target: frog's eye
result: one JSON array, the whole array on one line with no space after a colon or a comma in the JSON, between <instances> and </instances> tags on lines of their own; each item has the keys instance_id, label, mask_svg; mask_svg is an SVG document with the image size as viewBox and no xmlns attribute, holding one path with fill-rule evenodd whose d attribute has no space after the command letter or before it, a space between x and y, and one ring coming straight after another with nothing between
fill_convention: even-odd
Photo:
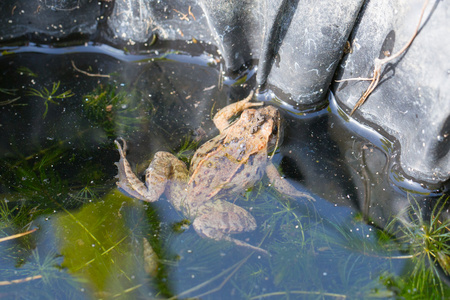
<instances>
[{"instance_id":1,"label":"frog's eye","mask_svg":"<svg viewBox=\"0 0 450 300\"><path fill-rule=\"evenodd\" d=\"M278 134L278 126L276 125L274 125L272 129L272 134L274 135Z\"/></svg>"}]
</instances>

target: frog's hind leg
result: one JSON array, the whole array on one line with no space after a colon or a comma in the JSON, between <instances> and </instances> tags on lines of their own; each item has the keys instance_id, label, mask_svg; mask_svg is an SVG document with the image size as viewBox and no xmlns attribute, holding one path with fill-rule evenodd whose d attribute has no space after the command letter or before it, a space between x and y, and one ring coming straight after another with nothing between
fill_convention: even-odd
<instances>
[{"instance_id":1,"label":"frog's hind leg","mask_svg":"<svg viewBox=\"0 0 450 300\"><path fill-rule=\"evenodd\" d=\"M129 196L143 200L145 200L145 194L147 189L145 185L138 179L132 170L131 166L126 158L127 143L124 139L120 138L123 144L123 149L118 140L114 141L118 149L120 156L120 161L115 163L118 168L118 175L119 181L116 183L120 190Z\"/></svg>"},{"instance_id":2,"label":"frog's hind leg","mask_svg":"<svg viewBox=\"0 0 450 300\"><path fill-rule=\"evenodd\" d=\"M231 237L230 234L234 234L254 230L256 227L256 222L253 216L244 209L232 203L220 200L206 203L199 208L197 215L193 223L193 227L200 236L210 238L216 240L224 240L232 242L238 246L247 248L261 253L266 255L270 255L266 250L249 244L243 241Z\"/></svg>"},{"instance_id":3,"label":"frog's hind leg","mask_svg":"<svg viewBox=\"0 0 450 300\"><path fill-rule=\"evenodd\" d=\"M128 161L126 158L126 150L127 146L125 140L121 139L123 145L123 149L118 140L114 140L118 148L120 156L120 160L116 164L119 170L118 174L119 180L117 184L120 189L127 194L132 197L149 202L153 202L157 201L166 188L167 184L174 169L183 169L182 171L187 177L187 168L182 162L177 160L175 156L167 152L157 152L146 171L146 180L145 184L134 174Z\"/></svg>"}]
</instances>

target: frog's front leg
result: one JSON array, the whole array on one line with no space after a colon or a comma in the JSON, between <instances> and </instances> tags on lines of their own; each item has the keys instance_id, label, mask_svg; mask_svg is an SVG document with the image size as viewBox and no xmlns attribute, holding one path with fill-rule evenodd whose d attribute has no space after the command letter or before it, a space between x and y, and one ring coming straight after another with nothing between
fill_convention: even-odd
<instances>
[{"instance_id":1,"label":"frog's front leg","mask_svg":"<svg viewBox=\"0 0 450 300\"><path fill-rule=\"evenodd\" d=\"M119 188L129 195L135 198L149 202L157 201L166 188L169 179L177 180L180 178L170 178L175 176L172 174L181 174L177 177L187 177L188 172L186 166L174 156L170 153L166 152L157 152L149 166L146 170L146 180L145 184L134 174L128 161L126 158L126 148L127 148L125 140L120 139L123 143L123 148L117 140L114 141L118 148L120 156L120 160L116 164L118 168L119 172L118 176L120 181L117 184Z\"/></svg>"},{"instance_id":2,"label":"frog's front leg","mask_svg":"<svg viewBox=\"0 0 450 300\"><path fill-rule=\"evenodd\" d=\"M276 189L281 193L289 196L296 197L304 197L311 201L315 201L314 197L306 193L301 192L299 191L285 179L281 176L276 168L273 164L273 163L269 161L267 166L266 167L266 173L269 179L269 180L274 187Z\"/></svg>"},{"instance_id":3,"label":"frog's front leg","mask_svg":"<svg viewBox=\"0 0 450 300\"><path fill-rule=\"evenodd\" d=\"M249 244L243 241L230 237L230 234L235 234L247 231L253 231L256 227L256 221L252 215L244 209L227 201L217 200L215 201L208 202L198 208L197 214L193 223L193 227L200 236L210 238L216 240L224 240L232 242L236 245L260 252L264 254L269 255L267 251L261 248Z\"/></svg>"},{"instance_id":4,"label":"frog's front leg","mask_svg":"<svg viewBox=\"0 0 450 300\"><path fill-rule=\"evenodd\" d=\"M248 102L252 99L254 92L252 91L245 99L231 104L223 108L217 112L213 119L215 125L221 133L229 126L228 120L239 113L248 108L258 106L262 106L264 103L260 103Z\"/></svg>"}]
</instances>

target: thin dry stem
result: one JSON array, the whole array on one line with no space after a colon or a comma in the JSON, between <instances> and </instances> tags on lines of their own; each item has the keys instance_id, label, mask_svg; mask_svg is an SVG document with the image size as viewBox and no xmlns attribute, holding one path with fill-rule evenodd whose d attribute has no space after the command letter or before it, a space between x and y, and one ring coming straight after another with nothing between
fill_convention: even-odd
<instances>
[{"instance_id":1,"label":"thin dry stem","mask_svg":"<svg viewBox=\"0 0 450 300\"><path fill-rule=\"evenodd\" d=\"M9 240L14 239L27 235L36 231L38 229L34 229L30 230L26 232L21 233L9 236L1 238L0 237L0 242L3 242Z\"/></svg>"},{"instance_id":2,"label":"thin dry stem","mask_svg":"<svg viewBox=\"0 0 450 300\"><path fill-rule=\"evenodd\" d=\"M32 276L20 279L11 280L7 281L0 281L0 286L3 286L15 284L26 282L42 278L42 275L35 275L37 276Z\"/></svg>"},{"instance_id":3,"label":"thin dry stem","mask_svg":"<svg viewBox=\"0 0 450 300\"><path fill-rule=\"evenodd\" d=\"M347 296L342 294L332 293L317 291L307 291L293 290L295 291L284 292L286 291L275 292L263 294L249 298L252 299L257 299L282 296L288 297L290 294L295 295L314 295L328 297L339 299L347 299Z\"/></svg>"},{"instance_id":4,"label":"thin dry stem","mask_svg":"<svg viewBox=\"0 0 450 300\"><path fill-rule=\"evenodd\" d=\"M374 63L373 78L353 78L338 80L337 82L349 81L354 80L370 80L371 82L369 86L361 97L357 102L351 111L350 116L361 106L375 89L379 83L382 71L382 67L386 64L397 58L405 52L410 46L416 37L420 27L425 10L430 0L426 0L422 8L419 20L414 33L406 44L396 53L388 57L381 59L375 58Z\"/></svg>"},{"instance_id":5,"label":"thin dry stem","mask_svg":"<svg viewBox=\"0 0 450 300\"><path fill-rule=\"evenodd\" d=\"M76 66L73 60L71 62L73 67L76 71L91 77L101 77L110 78L110 75L96 74L89 73L78 68Z\"/></svg>"},{"instance_id":6,"label":"thin dry stem","mask_svg":"<svg viewBox=\"0 0 450 300\"><path fill-rule=\"evenodd\" d=\"M368 78L358 77L356 78L349 78L347 79L335 80L335 82L339 82L352 81L371 81L374 79L372 78Z\"/></svg>"}]
</instances>

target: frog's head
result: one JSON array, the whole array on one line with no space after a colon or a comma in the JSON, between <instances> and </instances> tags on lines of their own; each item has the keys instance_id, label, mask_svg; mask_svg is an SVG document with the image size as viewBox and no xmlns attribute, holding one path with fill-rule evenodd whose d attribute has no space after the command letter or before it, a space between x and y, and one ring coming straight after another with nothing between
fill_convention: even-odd
<instances>
[{"instance_id":1,"label":"frog's head","mask_svg":"<svg viewBox=\"0 0 450 300\"><path fill-rule=\"evenodd\" d=\"M280 113L274 106L266 106L258 109L247 109L243 111L239 119L229 127L227 134L227 140L231 140L236 137L239 140L246 139L249 145L252 145L253 151L259 151L263 150L271 153L274 150L281 144L282 130Z\"/></svg>"}]
</instances>

